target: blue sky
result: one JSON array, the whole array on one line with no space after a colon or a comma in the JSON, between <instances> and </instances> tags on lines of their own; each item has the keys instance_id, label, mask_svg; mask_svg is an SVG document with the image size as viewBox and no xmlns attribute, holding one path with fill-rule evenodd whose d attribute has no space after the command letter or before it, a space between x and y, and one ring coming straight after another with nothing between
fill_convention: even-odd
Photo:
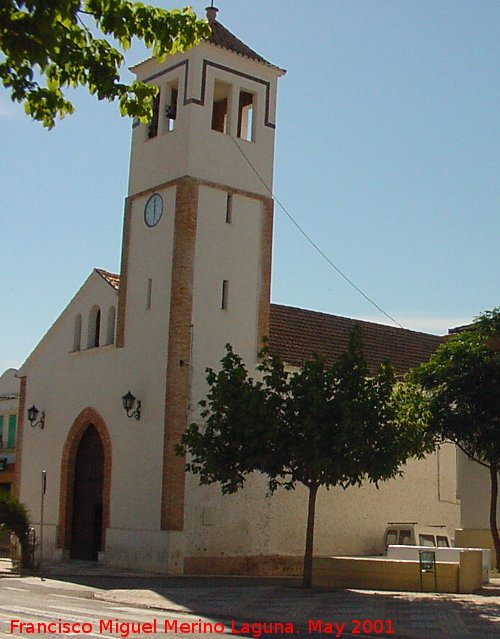
<instances>
[{"instance_id":1,"label":"blue sky","mask_svg":"<svg viewBox=\"0 0 500 639\"><path fill-rule=\"evenodd\" d=\"M500 4L495 0L251 0L217 0L220 21L265 58L288 70L279 87L274 190L281 202L326 254L365 293L406 328L444 334L449 327L467 322L483 310L499 306L500 169ZM27 118L0 88L0 279L2 292L0 370L20 366L95 266L119 271L123 203L128 179L130 121L119 116L117 105L97 102L83 91L73 92L77 111L49 132ZM380 322L390 322L337 274L297 232L284 213L276 206L272 300L281 303ZM144 57L144 51L136 46L127 55L127 67ZM191 3L203 15L205 2Z\"/></svg>"}]
</instances>

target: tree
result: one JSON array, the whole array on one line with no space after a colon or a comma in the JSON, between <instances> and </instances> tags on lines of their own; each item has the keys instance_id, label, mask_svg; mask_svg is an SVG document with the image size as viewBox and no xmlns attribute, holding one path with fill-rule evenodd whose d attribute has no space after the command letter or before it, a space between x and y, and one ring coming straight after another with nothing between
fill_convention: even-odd
<instances>
[{"instance_id":1,"label":"tree","mask_svg":"<svg viewBox=\"0 0 500 639\"><path fill-rule=\"evenodd\" d=\"M19 541L21 549L21 563L23 568L32 568L32 555L28 538L29 526L29 518L26 510L23 504L15 497L7 493L0 492L0 527L15 534Z\"/></svg>"},{"instance_id":2,"label":"tree","mask_svg":"<svg viewBox=\"0 0 500 639\"><path fill-rule=\"evenodd\" d=\"M417 384L426 391L430 414L430 429L442 439L453 442L471 459L489 470L491 486L489 522L496 553L496 566L500 570L500 541L497 518L498 480L500 469L500 352L500 307L481 314L470 326L451 335L427 361L412 371L409 376L410 383Z\"/></svg>"},{"instance_id":3,"label":"tree","mask_svg":"<svg viewBox=\"0 0 500 639\"><path fill-rule=\"evenodd\" d=\"M370 376L362 350L360 331L353 331L347 350L332 366L316 355L297 372L287 373L282 363L265 351L259 369L263 381L257 381L250 377L241 359L228 344L220 373L208 370L207 379L209 390L207 398L201 402L203 425L191 424L183 436L177 454L191 454L185 469L199 475L201 484L220 483L223 494L232 493L243 487L245 480L250 473L259 471L267 476L270 493L282 486L290 490L300 483L308 489L308 509L303 578L305 588L311 585L316 496L321 486L346 488L367 481L376 483L395 477L410 456L420 457L433 448L433 441L427 435L424 425L426 416L418 413L418 402L411 402L412 410L400 416L398 406L411 404L400 399L410 391L404 387L395 386L392 368L387 364L382 365L376 376Z\"/></svg>"},{"instance_id":4,"label":"tree","mask_svg":"<svg viewBox=\"0 0 500 639\"><path fill-rule=\"evenodd\" d=\"M124 0L3 0L0 4L0 51L5 59L0 62L0 79L15 101L24 103L25 112L48 128L54 127L56 116L63 117L75 110L63 91L69 87L84 86L100 100L119 100L121 113L147 121L152 117L151 102L157 92L157 87L138 82L124 83L120 77L120 69L124 61L123 55L114 43L123 51L129 48L133 40L142 40L156 58L163 59L167 54L185 50L211 34L207 21L198 20L190 8L170 11ZM93 32L88 24L94 24Z\"/></svg>"}]
</instances>

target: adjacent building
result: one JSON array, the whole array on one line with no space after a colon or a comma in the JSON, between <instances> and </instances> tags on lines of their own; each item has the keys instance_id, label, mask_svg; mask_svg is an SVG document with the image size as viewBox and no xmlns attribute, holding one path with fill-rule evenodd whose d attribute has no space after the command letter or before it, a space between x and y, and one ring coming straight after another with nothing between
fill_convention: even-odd
<instances>
[{"instance_id":1,"label":"adjacent building","mask_svg":"<svg viewBox=\"0 0 500 639\"><path fill-rule=\"evenodd\" d=\"M0 491L14 493L14 487L16 456L17 422L18 414L19 390L19 381L16 376L17 370L13 369L8 369L0 378Z\"/></svg>"}]
</instances>

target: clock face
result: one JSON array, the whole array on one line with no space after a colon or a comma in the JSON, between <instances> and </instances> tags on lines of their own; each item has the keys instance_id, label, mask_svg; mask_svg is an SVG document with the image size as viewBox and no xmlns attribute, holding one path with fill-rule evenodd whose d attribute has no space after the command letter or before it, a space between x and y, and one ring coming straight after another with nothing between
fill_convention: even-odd
<instances>
[{"instance_id":1,"label":"clock face","mask_svg":"<svg viewBox=\"0 0 500 639\"><path fill-rule=\"evenodd\" d=\"M145 206L144 213L144 221L148 227L153 227L157 225L160 220L162 216L163 210L163 202L162 197L158 194L153 194L148 200Z\"/></svg>"}]
</instances>

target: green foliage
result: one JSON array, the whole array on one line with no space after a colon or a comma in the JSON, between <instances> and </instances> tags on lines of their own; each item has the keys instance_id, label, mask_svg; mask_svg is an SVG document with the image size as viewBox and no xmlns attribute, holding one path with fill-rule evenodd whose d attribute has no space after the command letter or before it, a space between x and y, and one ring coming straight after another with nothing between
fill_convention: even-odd
<instances>
[{"instance_id":1,"label":"green foliage","mask_svg":"<svg viewBox=\"0 0 500 639\"><path fill-rule=\"evenodd\" d=\"M500 355L490 347L491 336L500 334L500 309L494 309L483 314L466 330L451 335L438 349L429 360L413 370L409 376L410 381L417 384L426 391L430 416L430 427L435 433L443 438L454 442L472 459L489 467L500 468Z\"/></svg>"},{"instance_id":2,"label":"green foliage","mask_svg":"<svg viewBox=\"0 0 500 639\"><path fill-rule=\"evenodd\" d=\"M124 84L120 78L120 69L124 61L123 55L114 43L125 52L134 40L141 40L159 60L172 53L185 50L210 34L207 22L198 20L190 8L169 11L126 0L3 0L0 4L0 50L4 58L0 63L0 79L11 94L13 101L23 102L27 114L50 129L54 126L56 117L63 117L75 109L64 93L68 87L86 86L100 100L119 101L121 113L147 121L152 117L151 102L157 91L156 87L142 83ZM106 37L95 37L95 32Z\"/></svg>"},{"instance_id":3,"label":"green foliage","mask_svg":"<svg viewBox=\"0 0 500 639\"><path fill-rule=\"evenodd\" d=\"M293 490L298 482L309 488L309 507L304 566L304 585L311 585L311 577L315 499L319 486L346 488L367 481L377 483L397 476L410 456L420 457L434 449L434 440L428 433L425 406L419 391L396 384L390 364L383 364L376 375L370 376L363 353L360 330L351 334L347 351L331 366L316 355L296 372L288 373L281 362L264 350L259 368L263 381L257 381L250 377L241 359L229 345L218 374L210 369L207 376L209 391L207 399L201 402L203 425L191 424L176 449L179 455L191 454L185 468L198 475L202 484L220 483L223 493L232 493L241 488L250 472L257 471L266 474L270 493L280 486ZM410 393L414 401L404 403Z\"/></svg>"},{"instance_id":4,"label":"green foliage","mask_svg":"<svg viewBox=\"0 0 500 639\"><path fill-rule=\"evenodd\" d=\"M332 367L317 355L296 372L287 373L281 362L265 352L259 368L263 381L256 381L250 377L241 359L228 344L220 373L208 370L209 391L207 399L201 402L204 425L192 424L183 436L179 454L191 453L186 469L200 476L201 484L219 482L224 493L234 492L242 487L248 473L256 470L267 474L271 493L281 484L290 490L298 483L327 487L359 485L365 480L377 482L395 477L410 456L420 456L433 449L433 441L428 432L423 404L402 405L401 396L411 391L395 384L392 368L385 363L375 376L369 376L358 331L351 335L348 349Z\"/></svg>"},{"instance_id":5,"label":"green foliage","mask_svg":"<svg viewBox=\"0 0 500 639\"><path fill-rule=\"evenodd\" d=\"M31 556L28 542L29 518L27 511L23 504L15 497L7 493L0 492L0 529L6 530L14 533L17 537L21 546L22 560L23 567L27 568L31 567Z\"/></svg>"},{"instance_id":6,"label":"green foliage","mask_svg":"<svg viewBox=\"0 0 500 639\"><path fill-rule=\"evenodd\" d=\"M429 427L440 439L452 441L471 459L489 469L491 485L490 502L490 528L496 552L497 569L500 568L500 539L497 522L498 476L500 469L500 307L480 314L471 326L450 336L428 360L410 373L409 382L425 393L429 411Z\"/></svg>"}]
</instances>

